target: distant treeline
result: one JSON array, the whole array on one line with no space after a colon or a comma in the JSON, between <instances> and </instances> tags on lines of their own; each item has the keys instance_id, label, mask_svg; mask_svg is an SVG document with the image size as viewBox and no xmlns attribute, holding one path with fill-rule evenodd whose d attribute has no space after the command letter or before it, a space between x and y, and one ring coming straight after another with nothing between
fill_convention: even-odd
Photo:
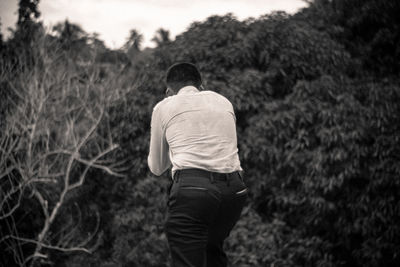
<instances>
[{"instance_id":1,"label":"distant treeline","mask_svg":"<svg viewBox=\"0 0 400 267\"><path fill-rule=\"evenodd\" d=\"M201 22L195 22L174 40L170 39L168 29L159 29L154 38L155 48L142 49L140 31L132 29L125 45L117 50L108 49L96 34L88 34L78 25L66 20L47 32L40 22L39 0L20 0L17 27L8 40L0 39L0 266L171 266L163 227L169 176L153 177L147 167L150 119L154 104L163 99L165 70L176 61L191 61L201 69L206 90L214 90L227 97L235 107L240 158L250 190L250 200L226 245L232 266L338 266L361 267L400 266L400 15L400 2L395 0L309 0L309 6L292 15L282 12L275 12L240 22L234 15L212 16Z\"/></svg>"}]
</instances>

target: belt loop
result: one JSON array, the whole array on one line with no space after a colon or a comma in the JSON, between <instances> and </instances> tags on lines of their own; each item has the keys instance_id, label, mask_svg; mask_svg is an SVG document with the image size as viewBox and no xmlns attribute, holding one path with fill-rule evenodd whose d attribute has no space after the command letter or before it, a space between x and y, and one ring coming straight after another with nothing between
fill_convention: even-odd
<instances>
[{"instance_id":1,"label":"belt loop","mask_svg":"<svg viewBox=\"0 0 400 267\"><path fill-rule=\"evenodd\" d=\"M231 185L230 184L230 177L229 173L226 173L225 176L227 182L227 186Z\"/></svg>"},{"instance_id":2,"label":"belt loop","mask_svg":"<svg viewBox=\"0 0 400 267\"><path fill-rule=\"evenodd\" d=\"M174 182L177 183L179 179L179 172L181 171L177 170L174 176L176 176L174 178Z\"/></svg>"},{"instance_id":3,"label":"belt loop","mask_svg":"<svg viewBox=\"0 0 400 267\"><path fill-rule=\"evenodd\" d=\"M210 179L211 183L214 183L214 176L212 172L210 174Z\"/></svg>"},{"instance_id":4,"label":"belt loop","mask_svg":"<svg viewBox=\"0 0 400 267\"><path fill-rule=\"evenodd\" d=\"M241 171L237 171L237 172L239 176L241 181L244 183L243 175Z\"/></svg>"}]
</instances>

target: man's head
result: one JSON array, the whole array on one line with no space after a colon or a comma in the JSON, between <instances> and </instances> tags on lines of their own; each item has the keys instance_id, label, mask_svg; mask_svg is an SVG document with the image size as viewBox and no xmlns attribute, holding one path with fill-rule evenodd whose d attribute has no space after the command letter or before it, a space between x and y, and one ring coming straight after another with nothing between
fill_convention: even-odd
<instances>
[{"instance_id":1,"label":"man's head","mask_svg":"<svg viewBox=\"0 0 400 267\"><path fill-rule=\"evenodd\" d=\"M193 86L199 89L202 83L201 75L199 71L195 65L191 63L184 62L182 63L177 63L173 65L167 70L166 79L166 83L169 89L175 92L177 92L182 88L186 86Z\"/></svg>"}]
</instances>

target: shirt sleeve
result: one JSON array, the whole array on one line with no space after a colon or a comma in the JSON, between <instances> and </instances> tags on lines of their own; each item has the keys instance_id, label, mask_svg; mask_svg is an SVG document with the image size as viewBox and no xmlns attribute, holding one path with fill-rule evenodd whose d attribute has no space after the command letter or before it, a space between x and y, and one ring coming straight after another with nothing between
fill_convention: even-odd
<instances>
[{"instance_id":1,"label":"shirt sleeve","mask_svg":"<svg viewBox=\"0 0 400 267\"><path fill-rule=\"evenodd\" d=\"M148 158L148 165L151 172L156 175L159 176L167 170L171 166L171 162L169 156L169 147L165 135L165 131L162 126L161 113L159 107L156 106L153 111L151 121L151 129L150 146Z\"/></svg>"},{"instance_id":2,"label":"shirt sleeve","mask_svg":"<svg viewBox=\"0 0 400 267\"><path fill-rule=\"evenodd\" d=\"M230 103L232 102L229 102L230 106L230 110L234 119L235 123L237 122L235 112L232 104Z\"/></svg>"}]
</instances>

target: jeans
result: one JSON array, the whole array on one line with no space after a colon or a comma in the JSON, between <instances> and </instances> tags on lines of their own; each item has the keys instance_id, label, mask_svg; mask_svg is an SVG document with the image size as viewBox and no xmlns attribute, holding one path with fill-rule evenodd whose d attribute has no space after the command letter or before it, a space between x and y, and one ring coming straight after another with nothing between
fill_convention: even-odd
<instances>
[{"instance_id":1,"label":"jeans","mask_svg":"<svg viewBox=\"0 0 400 267\"><path fill-rule=\"evenodd\" d=\"M168 212L165 229L171 253L172 261L174 267L227 267L227 257L223 249L223 243L238 220L247 198L247 188L243 181L241 174L237 172L226 174L213 173L196 169L190 169L186 170L181 170L176 172L170 191L168 205Z\"/></svg>"}]
</instances>

